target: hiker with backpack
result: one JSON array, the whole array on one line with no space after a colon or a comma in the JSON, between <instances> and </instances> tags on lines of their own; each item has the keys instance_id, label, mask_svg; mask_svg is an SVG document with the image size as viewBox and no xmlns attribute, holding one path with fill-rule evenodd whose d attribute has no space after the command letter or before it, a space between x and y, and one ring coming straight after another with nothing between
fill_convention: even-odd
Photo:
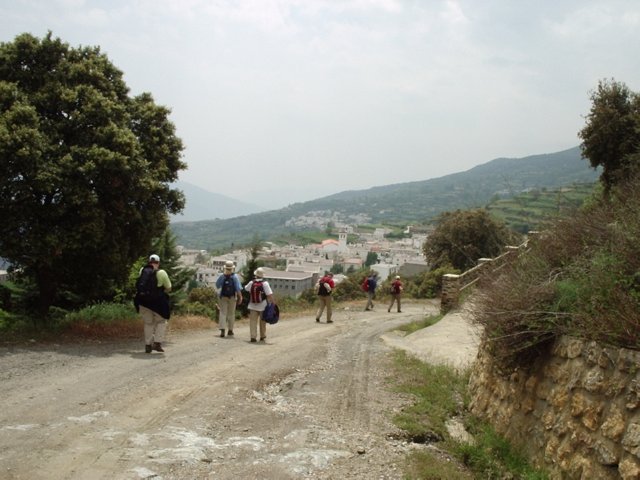
<instances>
[{"instance_id":1,"label":"hiker with backpack","mask_svg":"<svg viewBox=\"0 0 640 480\"><path fill-rule=\"evenodd\" d=\"M273 303L274 301L272 290L268 282L264 280L264 269L261 266L254 271L255 278L246 285L245 289L250 295L248 307L249 312L250 342L257 342L258 321L260 325L260 341L266 341L266 322L262 317L262 313L265 309L268 303Z\"/></svg>"},{"instance_id":2,"label":"hiker with backpack","mask_svg":"<svg viewBox=\"0 0 640 480\"><path fill-rule=\"evenodd\" d=\"M318 281L318 288L317 293L320 304L316 316L316 322L319 322L323 312L326 306L326 315L327 323L333 323L332 318L331 294L335 285L333 278L333 273L327 271L324 276Z\"/></svg>"},{"instance_id":3,"label":"hiker with backpack","mask_svg":"<svg viewBox=\"0 0 640 480\"><path fill-rule=\"evenodd\" d=\"M170 306L168 294L171 290L171 282L166 271L159 268L160 260L158 255L154 254L149 257L148 263L140 270L140 274L136 283L136 294L134 298L134 304L136 311L140 313L144 323L145 352L150 353L154 350L160 352L164 352L162 345L165 335L167 322L170 317Z\"/></svg>"},{"instance_id":4,"label":"hiker with backpack","mask_svg":"<svg viewBox=\"0 0 640 480\"><path fill-rule=\"evenodd\" d=\"M225 337L225 331L228 327L228 336L234 336L233 330L234 326L236 307L242 303L241 285L237 275L234 272L235 266L232 261L226 261L224 267L223 275L220 275L216 281L216 286L219 297L219 321L220 337Z\"/></svg>"},{"instance_id":5,"label":"hiker with backpack","mask_svg":"<svg viewBox=\"0 0 640 480\"><path fill-rule=\"evenodd\" d=\"M365 311L372 310L374 305L373 304L373 299L375 295L375 291L377 287L377 273L373 272L365 281L362 288L366 291L367 295L367 303L365 307Z\"/></svg>"},{"instance_id":6,"label":"hiker with backpack","mask_svg":"<svg viewBox=\"0 0 640 480\"><path fill-rule=\"evenodd\" d=\"M396 276L394 281L390 284L391 302L388 308L389 313L395 302L397 302L397 312L401 314L401 295L403 288L402 283L400 279L400 276Z\"/></svg>"}]
</instances>

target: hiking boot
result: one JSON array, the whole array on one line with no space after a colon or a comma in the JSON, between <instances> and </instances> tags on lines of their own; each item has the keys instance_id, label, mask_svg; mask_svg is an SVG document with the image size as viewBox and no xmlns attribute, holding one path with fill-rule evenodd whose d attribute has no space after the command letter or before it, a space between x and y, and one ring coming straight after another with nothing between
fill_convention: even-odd
<instances>
[{"instance_id":1,"label":"hiking boot","mask_svg":"<svg viewBox=\"0 0 640 480\"><path fill-rule=\"evenodd\" d=\"M164 350L162 347L160 342L154 342L153 345L153 350L160 352L164 352Z\"/></svg>"},{"instance_id":2,"label":"hiking boot","mask_svg":"<svg viewBox=\"0 0 640 480\"><path fill-rule=\"evenodd\" d=\"M262 342L266 340L266 337L261 337L260 340Z\"/></svg>"},{"instance_id":3,"label":"hiking boot","mask_svg":"<svg viewBox=\"0 0 640 480\"><path fill-rule=\"evenodd\" d=\"M388 309L388 313L390 313L390 309Z\"/></svg>"},{"instance_id":4,"label":"hiking boot","mask_svg":"<svg viewBox=\"0 0 640 480\"><path fill-rule=\"evenodd\" d=\"M253 343L255 343L257 340L255 338L251 338L250 342Z\"/></svg>"},{"instance_id":5,"label":"hiking boot","mask_svg":"<svg viewBox=\"0 0 640 480\"><path fill-rule=\"evenodd\" d=\"M327 320L328 325L329 323L333 323L333 321L331 320Z\"/></svg>"},{"instance_id":6,"label":"hiking boot","mask_svg":"<svg viewBox=\"0 0 640 480\"><path fill-rule=\"evenodd\" d=\"M227 334L229 336L233 336L234 334L233 330L229 330Z\"/></svg>"},{"instance_id":7,"label":"hiking boot","mask_svg":"<svg viewBox=\"0 0 640 480\"><path fill-rule=\"evenodd\" d=\"M318 318L316 318L316 322L318 322L319 324L320 320L319 318Z\"/></svg>"},{"instance_id":8,"label":"hiking boot","mask_svg":"<svg viewBox=\"0 0 640 480\"><path fill-rule=\"evenodd\" d=\"M225 331L224 329L220 329L220 337L223 338L225 337Z\"/></svg>"},{"instance_id":9,"label":"hiking boot","mask_svg":"<svg viewBox=\"0 0 640 480\"><path fill-rule=\"evenodd\" d=\"M152 345L145 345L145 353L149 354L150 353L152 352Z\"/></svg>"}]
</instances>

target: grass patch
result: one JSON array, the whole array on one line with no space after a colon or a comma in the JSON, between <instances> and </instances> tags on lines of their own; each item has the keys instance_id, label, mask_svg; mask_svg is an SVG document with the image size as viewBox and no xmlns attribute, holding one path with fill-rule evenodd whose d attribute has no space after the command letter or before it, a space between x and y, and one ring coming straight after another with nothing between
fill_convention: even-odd
<instances>
[{"instance_id":1,"label":"grass patch","mask_svg":"<svg viewBox=\"0 0 640 480\"><path fill-rule=\"evenodd\" d=\"M509 474L509 478L515 478L525 480L545 480L549 477L545 473L530 466L524 456L490 426L472 418L469 426L473 432L476 443L472 445L458 443L453 446L453 450L458 458L481 478L505 478L505 474Z\"/></svg>"},{"instance_id":2,"label":"grass patch","mask_svg":"<svg viewBox=\"0 0 640 480\"><path fill-rule=\"evenodd\" d=\"M59 322L59 326L65 334L81 338L129 338L140 335L142 327L142 322L132 305L116 303L101 303L86 307L80 310L67 313Z\"/></svg>"},{"instance_id":3,"label":"grass patch","mask_svg":"<svg viewBox=\"0 0 640 480\"><path fill-rule=\"evenodd\" d=\"M404 475L405 480L472 480L477 478L463 466L447 455L440 455L427 451L417 451L410 454L407 458Z\"/></svg>"},{"instance_id":4,"label":"grass patch","mask_svg":"<svg viewBox=\"0 0 640 480\"><path fill-rule=\"evenodd\" d=\"M402 351L395 351L393 361L393 381L395 390L412 396L414 401L393 419L395 424L405 432L407 438L416 443L438 443L437 454L425 451L415 452L407 457L406 479L452 479L485 478L489 479L508 478L532 480L542 480L547 478L546 474L530 467L522 455L488 425L470 414L467 409L468 401L468 373L459 373L450 366L428 364ZM462 418L468 432L475 438L472 444L462 443L449 435L446 425L448 420L453 417Z\"/></svg>"},{"instance_id":5,"label":"grass patch","mask_svg":"<svg viewBox=\"0 0 640 480\"><path fill-rule=\"evenodd\" d=\"M401 413L394 417L394 423L405 431L412 440L419 443L424 443L428 441L440 441L447 438L446 421L451 417L459 414L465 409L467 377L456 373L454 369L447 366L427 364L399 349L394 355L396 390L413 396L415 400L414 404L407 408Z\"/></svg>"},{"instance_id":6,"label":"grass patch","mask_svg":"<svg viewBox=\"0 0 640 480\"><path fill-rule=\"evenodd\" d=\"M421 320L402 325L397 329L399 330L410 334L427 327L431 326L435 324L443 318L443 314L434 315L428 316Z\"/></svg>"}]
</instances>

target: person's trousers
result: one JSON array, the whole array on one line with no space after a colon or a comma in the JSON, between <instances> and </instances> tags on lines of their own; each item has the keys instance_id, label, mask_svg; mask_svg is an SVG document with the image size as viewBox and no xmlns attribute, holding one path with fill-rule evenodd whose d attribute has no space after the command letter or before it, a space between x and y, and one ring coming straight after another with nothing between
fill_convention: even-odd
<instances>
[{"instance_id":1,"label":"person's trousers","mask_svg":"<svg viewBox=\"0 0 640 480\"><path fill-rule=\"evenodd\" d=\"M145 344L150 345L155 342L162 343L164 340L166 330L167 320L152 310L140 305L139 310L144 323L144 330Z\"/></svg>"},{"instance_id":2,"label":"person's trousers","mask_svg":"<svg viewBox=\"0 0 640 480\"><path fill-rule=\"evenodd\" d=\"M374 292L370 292L372 291L368 292L368 297L366 307L364 308L368 309L372 309L373 308L373 304Z\"/></svg>"},{"instance_id":3,"label":"person's trousers","mask_svg":"<svg viewBox=\"0 0 640 480\"><path fill-rule=\"evenodd\" d=\"M330 321L332 317L332 301L330 295L323 296L318 296L319 300L319 309L316 315L316 319L321 318L323 312L326 306L326 313L327 321Z\"/></svg>"},{"instance_id":4,"label":"person's trousers","mask_svg":"<svg viewBox=\"0 0 640 480\"><path fill-rule=\"evenodd\" d=\"M219 300L220 313L219 314L219 329L224 329L233 330L234 326L235 319L236 305L236 300L235 296L233 297L220 297Z\"/></svg>"},{"instance_id":5,"label":"person's trousers","mask_svg":"<svg viewBox=\"0 0 640 480\"><path fill-rule=\"evenodd\" d=\"M388 310L390 311L395 302L397 301L397 311L400 312L401 310L401 298L400 294L391 294L391 302L389 305Z\"/></svg>"},{"instance_id":6,"label":"person's trousers","mask_svg":"<svg viewBox=\"0 0 640 480\"><path fill-rule=\"evenodd\" d=\"M249 310L249 317L250 335L251 339L256 339L257 336L258 322L260 326L260 339L266 338L266 323L261 317L262 312L255 310Z\"/></svg>"}]
</instances>

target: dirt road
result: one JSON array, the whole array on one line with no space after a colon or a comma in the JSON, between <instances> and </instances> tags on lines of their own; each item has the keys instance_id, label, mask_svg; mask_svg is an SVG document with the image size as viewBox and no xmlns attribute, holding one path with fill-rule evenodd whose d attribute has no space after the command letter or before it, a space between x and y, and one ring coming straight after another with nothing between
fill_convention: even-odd
<instances>
[{"instance_id":1,"label":"dirt road","mask_svg":"<svg viewBox=\"0 0 640 480\"><path fill-rule=\"evenodd\" d=\"M140 342L22 348L0 348L0 478L5 479L279 479L402 479L400 461L411 446L399 438L390 418L406 401L388 389L384 355L392 348L379 339L384 332L437 311L437 305L430 303L406 303L402 314L390 313L380 304L373 312L337 310L334 324L316 323L312 316L288 318L268 327L266 343L249 343L248 324L243 320L237 325L235 338L218 338L213 331L168 334L165 354L145 354Z\"/></svg>"}]
</instances>

